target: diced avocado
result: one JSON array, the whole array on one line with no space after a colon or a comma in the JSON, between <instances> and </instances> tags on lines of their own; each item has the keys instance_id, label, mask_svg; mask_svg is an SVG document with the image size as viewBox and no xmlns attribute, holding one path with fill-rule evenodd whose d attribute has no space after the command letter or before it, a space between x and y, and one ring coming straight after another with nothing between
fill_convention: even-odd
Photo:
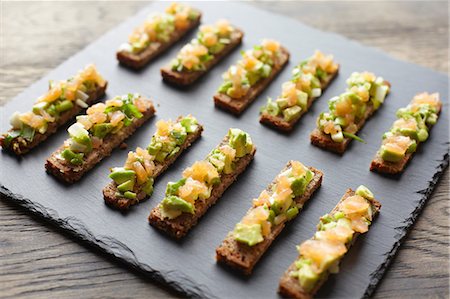
<instances>
[{"instance_id":1,"label":"diced avocado","mask_svg":"<svg viewBox=\"0 0 450 299\"><path fill-rule=\"evenodd\" d=\"M299 90L297 101L298 105L304 110L307 108L308 100L308 94L306 92L300 91Z\"/></svg>"},{"instance_id":2,"label":"diced avocado","mask_svg":"<svg viewBox=\"0 0 450 299\"><path fill-rule=\"evenodd\" d=\"M280 98L276 99L276 101L277 106L281 109L284 109L288 107L288 100L285 98Z\"/></svg>"},{"instance_id":3,"label":"diced avocado","mask_svg":"<svg viewBox=\"0 0 450 299\"><path fill-rule=\"evenodd\" d=\"M79 123L75 123L69 127L68 130L69 134L73 140L79 143L88 146L89 148L92 144L89 134L89 132Z\"/></svg>"},{"instance_id":4,"label":"diced avocado","mask_svg":"<svg viewBox=\"0 0 450 299\"><path fill-rule=\"evenodd\" d=\"M374 103L374 108L376 109L383 103L386 96L388 92L389 88L387 85L383 85L375 84L371 87L374 88L375 88L372 99L373 105Z\"/></svg>"},{"instance_id":5,"label":"diced avocado","mask_svg":"<svg viewBox=\"0 0 450 299\"><path fill-rule=\"evenodd\" d=\"M276 102L274 102L269 98L267 103L265 107L263 108L265 112L271 115L276 116L280 113L280 109Z\"/></svg>"},{"instance_id":6,"label":"diced avocado","mask_svg":"<svg viewBox=\"0 0 450 299\"><path fill-rule=\"evenodd\" d=\"M302 109L300 106L293 106L283 110L283 112L284 120L288 121L288 122L297 118L300 116Z\"/></svg>"},{"instance_id":7,"label":"diced avocado","mask_svg":"<svg viewBox=\"0 0 450 299\"><path fill-rule=\"evenodd\" d=\"M121 167L119 168L113 168L111 173L109 176L110 178L114 180L116 184L120 185L128 181L134 181L136 176L135 172L132 170L127 170Z\"/></svg>"},{"instance_id":8,"label":"diced avocado","mask_svg":"<svg viewBox=\"0 0 450 299\"><path fill-rule=\"evenodd\" d=\"M244 156L250 152L253 148L253 144L251 139L249 135L243 131L239 129L231 128L228 133L229 141L229 145L236 150L236 157L240 158Z\"/></svg>"},{"instance_id":9,"label":"diced avocado","mask_svg":"<svg viewBox=\"0 0 450 299\"><path fill-rule=\"evenodd\" d=\"M345 214L341 211L337 211L339 212L334 213L333 218L336 220L338 220L345 217Z\"/></svg>"},{"instance_id":10,"label":"diced avocado","mask_svg":"<svg viewBox=\"0 0 450 299\"><path fill-rule=\"evenodd\" d=\"M178 189L185 184L186 180L186 178L183 178L176 182L170 182L167 184L166 191L166 196L175 195L178 193Z\"/></svg>"},{"instance_id":11,"label":"diced avocado","mask_svg":"<svg viewBox=\"0 0 450 299\"><path fill-rule=\"evenodd\" d=\"M133 180L129 180L117 186L117 189L121 192L132 191L134 187L135 181Z\"/></svg>"},{"instance_id":12,"label":"diced avocado","mask_svg":"<svg viewBox=\"0 0 450 299\"><path fill-rule=\"evenodd\" d=\"M72 101L66 100L65 100L61 102L57 104L56 104L55 108L57 112L64 112L73 108L74 105L73 105Z\"/></svg>"},{"instance_id":13,"label":"diced avocado","mask_svg":"<svg viewBox=\"0 0 450 299\"><path fill-rule=\"evenodd\" d=\"M286 215L288 220L290 220L296 217L299 212L299 209L295 206L287 210Z\"/></svg>"},{"instance_id":14,"label":"diced avocado","mask_svg":"<svg viewBox=\"0 0 450 299\"><path fill-rule=\"evenodd\" d=\"M408 153L412 153L416 151L417 146L417 142L414 140L412 140L412 142L408 148L406 152Z\"/></svg>"},{"instance_id":15,"label":"diced avocado","mask_svg":"<svg viewBox=\"0 0 450 299\"><path fill-rule=\"evenodd\" d=\"M380 155L383 160L391 162L398 162L403 159L405 155L404 152L398 151L394 150L396 149L391 149L387 148L384 146L382 146L380 151Z\"/></svg>"},{"instance_id":16,"label":"diced avocado","mask_svg":"<svg viewBox=\"0 0 450 299\"><path fill-rule=\"evenodd\" d=\"M224 163L225 158L223 155L217 154L215 154L208 157L209 162L216 168L218 172L222 172L225 166L225 161Z\"/></svg>"},{"instance_id":17,"label":"diced avocado","mask_svg":"<svg viewBox=\"0 0 450 299\"><path fill-rule=\"evenodd\" d=\"M168 154L167 159L170 159L171 158L180 151L180 147L176 146L178 147L176 147Z\"/></svg>"},{"instance_id":18,"label":"diced avocado","mask_svg":"<svg viewBox=\"0 0 450 299\"><path fill-rule=\"evenodd\" d=\"M228 82L225 82L219 87L218 92L221 93L227 93L227 91L231 88L232 88L233 83L230 81L226 81Z\"/></svg>"},{"instance_id":19,"label":"diced avocado","mask_svg":"<svg viewBox=\"0 0 450 299\"><path fill-rule=\"evenodd\" d=\"M196 131L198 127L196 118L191 117L184 117L180 122L181 125L185 128L187 133L191 133Z\"/></svg>"},{"instance_id":20,"label":"diced avocado","mask_svg":"<svg viewBox=\"0 0 450 299\"><path fill-rule=\"evenodd\" d=\"M275 212L271 209L269 211L269 215L267 220L272 223L273 223L274 220L276 216Z\"/></svg>"},{"instance_id":21,"label":"diced avocado","mask_svg":"<svg viewBox=\"0 0 450 299\"><path fill-rule=\"evenodd\" d=\"M235 228L233 232L234 237L236 241L247 244L247 245L252 246L259 243L263 241L264 239L262 235L262 228L260 224L254 224L248 225L240 223L238 223Z\"/></svg>"},{"instance_id":22,"label":"diced avocado","mask_svg":"<svg viewBox=\"0 0 450 299\"><path fill-rule=\"evenodd\" d=\"M404 136L407 136L413 139L418 139L418 132L416 130L408 128L396 128L398 129L393 129L397 132Z\"/></svg>"},{"instance_id":23,"label":"diced avocado","mask_svg":"<svg viewBox=\"0 0 450 299\"><path fill-rule=\"evenodd\" d=\"M188 213L193 214L194 212L194 206L190 203L177 196L172 195L164 198L164 199L161 203L162 207L166 210L174 210Z\"/></svg>"},{"instance_id":24,"label":"diced avocado","mask_svg":"<svg viewBox=\"0 0 450 299\"><path fill-rule=\"evenodd\" d=\"M183 144L185 142L187 135L187 133L183 131L179 131L173 130L174 131L170 132L170 136L172 137L176 140L176 144L179 145Z\"/></svg>"},{"instance_id":25,"label":"diced avocado","mask_svg":"<svg viewBox=\"0 0 450 299\"><path fill-rule=\"evenodd\" d=\"M155 155L160 151L162 147L162 143L158 142L154 142L154 140L153 139L150 145L149 145L147 149L150 155Z\"/></svg>"},{"instance_id":26,"label":"diced avocado","mask_svg":"<svg viewBox=\"0 0 450 299\"><path fill-rule=\"evenodd\" d=\"M151 195L153 192L153 188L154 180L153 178L149 178L145 184L143 185L142 190L143 191L148 195Z\"/></svg>"},{"instance_id":27,"label":"diced avocado","mask_svg":"<svg viewBox=\"0 0 450 299\"><path fill-rule=\"evenodd\" d=\"M291 188L295 197L302 195L305 191L306 187L308 183L305 177L303 176L304 177L294 179L291 184Z\"/></svg>"},{"instance_id":28,"label":"diced avocado","mask_svg":"<svg viewBox=\"0 0 450 299\"><path fill-rule=\"evenodd\" d=\"M419 130L417 134L417 138L419 142L423 142L428 139L429 134L428 133L427 129L423 128Z\"/></svg>"},{"instance_id":29,"label":"diced avocado","mask_svg":"<svg viewBox=\"0 0 450 299\"><path fill-rule=\"evenodd\" d=\"M303 289L307 292L311 291L314 287L319 279L319 275L312 270L314 269L310 266L312 265L308 265L304 264L298 271L298 276L299 282Z\"/></svg>"},{"instance_id":30,"label":"diced avocado","mask_svg":"<svg viewBox=\"0 0 450 299\"><path fill-rule=\"evenodd\" d=\"M32 109L33 113L38 114L40 113L40 111L45 109L48 105L48 103L46 102L41 102L36 104L35 104Z\"/></svg>"},{"instance_id":31,"label":"diced avocado","mask_svg":"<svg viewBox=\"0 0 450 299\"><path fill-rule=\"evenodd\" d=\"M426 119L426 123L429 125L433 125L437 122L437 118L438 118L436 113L431 113Z\"/></svg>"},{"instance_id":32,"label":"diced avocado","mask_svg":"<svg viewBox=\"0 0 450 299\"><path fill-rule=\"evenodd\" d=\"M160 151L156 154L155 159L155 160L161 163L165 160L169 153L167 152Z\"/></svg>"},{"instance_id":33,"label":"diced avocado","mask_svg":"<svg viewBox=\"0 0 450 299\"><path fill-rule=\"evenodd\" d=\"M102 139L109 133L111 132L114 127L111 124L107 123L102 123L100 124L95 124L92 129L94 131L92 131L94 136L99 138Z\"/></svg>"},{"instance_id":34,"label":"diced avocado","mask_svg":"<svg viewBox=\"0 0 450 299\"><path fill-rule=\"evenodd\" d=\"M124 191L124 197L128 199L135 199L136 197L136 193L130 191L126 191L125 193Z\"/></svg>"},{"instance_id":35,"label":"diced avocado","mask_svg":"<svg viewBox=\"0 0 450 299\"><path fill-rule=\"evenodd\" d=\"M61 152L61 156L67 161L74 165L81 165L83 162L83 158L84 154L82 153L75 153L69 149L65 149L65 150Z\"/></svg>"},{"instance_id":36,"label":"diced avocado","mask_svg":"<svg viewBox=\"0 0 450 299\"><path fill-rule=\"evenodd\" d=\"M331 139L335 142L339 142L337 143L343 142L344 138L342 131L340 131L336 133L331 135Z\"/></svg>"},{"instance_id":37,"label":"diced avocado","mask_svg":"<svg viewBox=\"0 0 450 299\"><path fill-rule=\"evenodd\" d=\"M366 186L362 185L361 185L356 189L355 193L358 195L363 197L367 199L374 199L374 195L373 194Z\"/></svg>"},{"instance_id":38,"label":"diced avocado","mask_svg":"<svg viewBox=\"0 0 450 299\"><path fill-rule=\"evenodd\" d=\"M335 121L334 119L335 124L340 125L342 127L343 127L347 126L348 122L346 118L342 117L336 117Z\"/></svg>"}]
</instances>

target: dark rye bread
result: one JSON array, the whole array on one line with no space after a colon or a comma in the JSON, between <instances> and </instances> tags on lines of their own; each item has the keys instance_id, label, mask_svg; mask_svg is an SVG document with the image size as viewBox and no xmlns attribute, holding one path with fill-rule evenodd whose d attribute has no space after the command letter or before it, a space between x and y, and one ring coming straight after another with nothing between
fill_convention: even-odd
<instances>
[{"instance_id":1,"label":"dark rye bread","mask_svg":"<svg viewBox=\"0 0 450 299\"><path fill-rule=\"evenodd\" d=\"M326 150L340 154L343 154L352 140L352 138L344 137L343 142L335 142L332 140L330 135L324 133L316 127L310 136L311 143L316 146L322 148ZM355 134L363 127L365 123L374 113L376 111L371 103L369 103L366 110L364 117L356 124L357 129ZM390 86L390 84L388 81L384 81L384 83Z\"/></svg>"},{"instance_id":2,"label":"dark rye bread","mask_svg":"<svg viewBox=\"0 0 450 299\"><path fill-rule=\"evenodd\" d=\"M142 118L133 120L130 126L124 127L117 133L108 135L103 139L103 143L99 148L95 149L85 156L83 165L73 165L63 159L58 158L61 153L64 149L63 145L52 154L47 160L45 165L46 171L62 181L69 183L73 183L79 180L85 173L91 169L103 159L111 154L112 150L122 144L124 140L134 133L135 130L143 125L145 121L146 121L155 114L155 109L153 103L143 114Z\"/></svg>"},{"instance_id":3,"label":"dark rye bread","mask_svg":"<svg viewBox=\"0 0 450 299\"><path fill-rule=\"evenodd\" d=\"M86 109L76 104L75 103L73 108L67 111L62 113L59 118L54 122L48 124L47 131L43 134L36 131L32 141L29 141L24 138L19 136L19 137L14 138L10 143L6 148L5 140L7 133L0 136L0 146L4 149L12 152L18 155L25 154L45 140L51 135L56 132L57 129L62 126ZM96 86L95 90L89 93L88 92L89 98L85 101L87 105L91 105L97 102L104 96L107 86L107 82L105 82L104 86ZM12 129L7 132L13 131Z\"/></svg>"},{"instance_id":4,"label":"dark rye bread","mask_svg":"<svg viewBox=\"0 0 450 299\"><path fill-rule=\"evenodd\" d=\"M168 41L164 43L160 42L156 42L152 43L146 48L142 51L138 53L133 53L126 51L122 50L117 52L116 56L121 65L123 65L133 69L141 69L148 63L166 50L173 45L189 32L195 28L200 24L201 14L198 10L193 9L198 13L198 17L194 20L192 20L187 28L182 30L175 30L171 35Z\"/></svg>"},{"instance_id":5,"label":"dark rye bread","mask_svg":"<svg viewBox=\"0 0 450 299\"><path fill-rule=\"evenodd\" d=\"M142 201L148 197L146 193L142 190L142 186L136 185L133 190L136 194L136 199L128 199L124 197L117 196L116 193L118 192L117 188L117 184L112 180L103 190L103 194L105 202L110 206L114 207L120 210L127 210L131 206L136 204ZM199 123L196 131L188 134L184 143L180 146L180 150L174 155L170 158L161 163L156 161L155 162L155 167L154 172L152 177L155 179L165 171L170 165L174 163L179 156L195 141L202 135L203 128Z\"/></svg>"},{"instance_id":6,"label":"dark rye bread","mask_svg":"<svg viewBox=\"0 0 450 299\"><path fill-rule=\"evenodd\" d=\"M263 112L260 117L260 123L272 127L281 131L287 132L292 131L295 125L301 117L304 114L309 110L315 100L320 97L309 97L308 100L306 109L301 111L299 116L289 121L285 121L283 116L277 115L278 116L271 115L267 112ZM321 87L323 93L325 90L337 75L338 73L338 68L335 72L330 74L327 79L321 82Z\"/></svg>"},{"instance_id":7,"label":"dark rye bread","mask_svg":"<svg viewBox=\"0 0 450 299\"><path fill-rule=\"evenodd\" d=\"M216 259L217 261L228 265L242 272L246 275L250 275L255 265L278 235L282 231L286 224L287 220L279 224L272 226L270 234L262 242L252 246L236 241L233 236L232 232L228 233L228 234L220 246L216 250ZM313 194L321 185L323 176L322 172L312 167L308 167L315 175L307 187L304 194L294 199L298 207L302 207L311 198ZM272 186L276 184L275 180L270 183L266 189L269 192L271 192ZM289 161L285 168L280 173L284 172L291 167L291 161ZM247 213L248 214L253 208L252 206Z\"/></svg>"},{"instance_id":8,"label":"dark rye bread","mask_svg":"<svg viewBox=\"0 0 450 299\"><path fill-rule=\"evenodd\" d=\"M244 97L238 98L233 98L225 94L218 93L214 95L214 100L215 106L230 112L236 115L241 114L256 98L259 94L265 90L268 86L288 63L290 55L287 49L281 46L280 49L280 53L279 57L275 61L272 71L268 77L259 81L249 89L248 93Z\"/></svg>"},{"instance_id":9,"label":"dark rye bread","mask_svg":"<svg viewBox=\"0 0 450 299\"><path fill-rule=\"evenodd\" d=\"M407 153L403 159L398 162L393 162L385 161L381 158L380 153L378 150L374 158L371 163L370 168L371 171L376 171L380 173L392 174L393 175L402 173L410 160L411 160L415 152L411 153ZM428 127L430 131L433 125L429 125ZM438 112L438 117L440 113L440 109ZM420 143L416 144L419 145Z\"/></svg>"},{"instance_id":10,"label":"dark rye bread","mask_svg":"<svg viewBox=\"0 0 450 299\"><path fill-rule=\"evenodd\" d=\"M297 298L306 299L313 298L314 295L320 288L327 279L330 273L327 271L320 279L317 283L315 287L310 292L306 292L301 286L297 278L293 277L289 274L297 269L294 261L280 279L279 286L278 290L281 295L288 298ZM381 205L376 199L370 200L372 206L373 216L372 221L379 212ZM344 195L335 207L331 212L332 213L336 212L339 204L347 198L351 196L355 195L355 193L352 189L348 189ZM349 249L355 242L360 233L355 232L353 235L352 241L345 245Z\"/></svg>"},{"instance_id":11,"label":"dark rye bread","mask_svg":"<svg viewBox=\"0 0 450 299\"><path fill-rule=\"evenodd\" d=\"M206 212L222 195L225 191L247 167L253 159L256 152L256 148L255 146L252 152L239 159L236 163L235 171L230 174L222 174L220 183L212 188L211 196L208 199L195 201L195 214L184 213L174 219L164 219L159 208L159 205L153 208L148 218L150 224L155 227L166 233L172 237L179 239L186 235L192 227L196 225L198 221ZM228 143L228 139L227 137L217 146L219 147Z\"/></svg>"},{"instance_id":12,"label":"dark rye bread","mask_svg":"<svg viewBox=\"0 0 450 299\"><path fill-rule=\"evenodd\" d=\"M230 37L230 43L224 46L224 48L218 53L214 54L214 58L204 63L205 70L199 71L182 71L180 72L172 70L170 66L168 66L161 68L161 74L164 80L165 81L178 86L183 86L190 85L198 79L205 74L225 57L233 50L239 45L241 44L244 32L234 26L235 30Z\"/></svg>"}]
</instances>

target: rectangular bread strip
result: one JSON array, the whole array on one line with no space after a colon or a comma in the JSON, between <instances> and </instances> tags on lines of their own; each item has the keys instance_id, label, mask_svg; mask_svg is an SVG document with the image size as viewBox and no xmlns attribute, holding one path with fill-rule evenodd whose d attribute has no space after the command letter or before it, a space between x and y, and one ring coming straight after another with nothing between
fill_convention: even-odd
<instances>
[{"instance_id":1,"label":"rectangular bread strip","mask_svg":"<svg viewBox=\"0 0 450 299\"><path fill-rule=\"evenodd\" d=\"M328 134L324 134L323 132L316 128L315 128L310 136L311 143L316 146L325 149L339 154L343 154L352 140L351 138L345 137L343 142L334 142ZM363 127L365 123L373 114L375 110L370 103L366 110L364 117L356 124L357 128L357 132Z\"/></svg>"},{"instance_id":2,"label":"rectangular bread strip","mask_svg":"<svg viewBox=\"0 0 450 299\"><path fill-rule=\"evenodd\" d=\"M279 285L279 293L283 296L289 298L297 298L306 299L313 298L314 295L320 288L327 279L330 273L327 271L316 284L314 288L310 292L306 292L302 287L299 282L297 278L291 276L290 273L296 270L297 268L294 261L283 275L280 280ZM374 199L370 200L373 214L372 221L380 211L381 205L379 202ZM355 193L352 189L348 189L344 195L335 207L330 213L337 212L339 204L347 198L351 196L355 195ZM347 243L346 246L349 249L355 242L360 233L354 232L351 242Z\"/></svg>"},{"instance_id":3,"label":"rectangular bread strip","mask_svg":"<svg viewBox=\"0 0 450 299\"><path fill-rule=\"evenodd\" d=\"M61 153L64 149L64 145L55 151L47 160L45 166L47 172L53 175L57 178L68 183L73 183L79 180L87 172L99 163L104 158L110 155L113 149L120 145L150 118L155 114L155 109L153 103L146 111L141 113L143 115L140 119L135 118L129 126L124 127L118 132L114 134L110 134L103 139L103 142L100 148L92 150L91 152L86 155L83 164L79 165L73 165L64 160L58 158Z\"/></svg>"},{"instance_id":4,"label":"rectangular bread strip","mask_svg":"<svg viewBox=\"0 0 450 299\"><path fill-rule=\"evenodd\" d=\"M236 241L231 232L226 237L220 246L216 250L216 259L217 261L228 265L242 272L246 275L250 275L253 269L256 264L285 226L288 219L279 224L272 226L270 234L264 238L264 241L253 246L249 246L246 244ZM308 185L305 191L301 196L294 198L296 204L301 207L311 198L313 194L320 186L322 182L323 174L322 172L312 167L308 167L314 174L314 176ZM291 167L291 162L288 162L285 168L279 173L282 173ZM267 191L271 190L272 186L276 184L275 179L266 189ZM254 208L252 207L249 212Z\"/></svg>"},{"instance_id":5,"label":"rectangular bread strip","mask_svg":"<svg viewBox=\"0 0 450 299\"><path fill-rule=\"evenodd\" d=\"M46 131L43 135L37 131L35 133L32 141L29 141L22 137L14 138L8 146L4 145L6 134L0 135L0 145L2 148L12 152L17 155L21 155L26 153L44 141L50 136L54 134L60 127L64 125L86 109L75 104L72 109L69 110L62 113L58 119L54 122L49 123ZM107 81L104 86L97 86L96 90L88 94L89 98L85 101L87 105L91 105L97 102L105 95L105 91L107 87ZM13 130L7 131L9 132Z\"/></svg>"},{"instance_id":6,"label":"rectangular bread strip","mask_svg":"<svg viewBox=\"0 0 450 299\"><path fill-rule=\"evenodd\" d=\"M280 49L280 56L278 60L274 66L269 76L259 81L254 85L250 89L247 94L243 98L235 99L225 94L220 93L214 94L214 100L215 106L230 112L236 115L241 114L256 98L259 94L263 92L288 63L290 54L287 49L281 46Z\"/></svg>"},{"instance_id":7,"label":"rectangular bread strip","mask_svg":"<svg viewBox=\"0 0 450 299\"><path fill-rule=\"evenodd\" d=\"M189 22L189 26L182 30L174 30L170 37L168 41L164 43L158 42L154 42L149 45L146 49L139 53L134 53L122 50L117 52L116 56L121 65L134 69L140 69L157 57L177 42L200 24L201 14L199 11L192 8L194 10L198 12L198 17L194 20Z\"/></svg>"},{"instance_id":8,"label":"rectangular bread strip","mask_svg":"<svg viewBox=\"0 0 450 299\"><path fill-rule=\"evenodd\" d=\"M129 199L122 197L117 196L116 193L118 192L117 185L114 181L111 181L103 190L104 199L107 204L120 210L127 210L130 206L138 203L148 197L146 193L142 191L140 187L137 187L135 199ZM155 168L153 173L152 178L155 179L165 171L169 166L173 164L182 153L194 142L200 137L203 130L203 128L199 123L196 132L193 132L188 134L184 143L180 146L180 150L170 158L161 163L156 161L155 162Z\"/></svg>"},{"instance_id":9,"label":"rectangular bread strip","mask_svg":"<svg viewBox=\"0 0 450 299\"><path fill-rule=\"evenodd\" d=\"M247 167L253 159L256 152L256 146L250 153L240 158L236 162L234 171L229 174L222 173L220 176L221 182L212 188L211 195L210 197L204 200L195 200L195 214L183 213L175 219L167 219L162 216L159 206L153 208L148 218L150 224L155 227L173 237L179 239L183 237L188 233L190 229L196 225L198 221L206 212L222 195L225 191ZM217 148L228 143L228 136L216 147Z\"/></svg>"},{"instance_id":10,"label":"rectangular bread strip","mask_svg":"<svg viewBox=\"0 0 450 299\"><path fill-rule=\"evenodd\" d=\"M239 45L241 44L244 33L239 29L235 27L235 31L231 34L230 39L230 43L225 46L221 52L214 54L214 58L204 63L205 67L205 70L199 71L184 71L180 72L172 70L171 67L165 67L161 68L161 74L164 80L175 85L182 86L190 85L206 73L224 58L233 50Z\"/></svg>"},{"instance_id":11,"label":"rectangular bread strip","mask_svg":"<svg viewBox=\"0 0 450 299\"><path fill-rule=\"evenodd\" d=\"M260 116L260 123L272 127L281 131L287 132L292 131L295 125L304 114L308 112L314 101L318 99L320 96L318 97L308 97L307 105L306 109L302 109L299 115L290 121L286 121L283 116L277 115L272 115L264 111ZM330 73L330 76L325 81L321 82L321 89L323 94L325 90L338 74L339 68L333 73Z\"/></svg>"},{"instance_id":12,"label":"rectangular bread strip","mask_svg":"<svg viewBox=\"0 0 450 299\"><path fill-rule=\"evenodd\" d=\"M378 150L375 156L371 163L370 168L371 171L376 171L382 173L390 174L395 175L403 172L408 163L412 158L415 152L411 153L406 153L404 157L398 162L392 162L383 160ZM434 126L427 124L428 130L432 130L430 129ZM441 111L441 107L437 112L438 118ZM420 144L417 140L417 147Z\"/></svg>"},{"instance_id":13,"label":"rectangular bread strip","mask_svg":"<svg viewBox=\"0 0 450 299\"><path fill-rule=\"evenodd\" d=\"M324 133L316 127L310 135L311 144L323 149L340 154L343 154L352 140L352 138L344 137L342 142L337 142L333 141L330 135ZM373 115L376 110L371 102L367 104L367 107L363 117L362 117L358 123L355 123L356 127L356 130L355 134L362 128L367 120ZM383 81L383 83L390 87L390 83L387 81Z\"/></svg>"}]
</instances>

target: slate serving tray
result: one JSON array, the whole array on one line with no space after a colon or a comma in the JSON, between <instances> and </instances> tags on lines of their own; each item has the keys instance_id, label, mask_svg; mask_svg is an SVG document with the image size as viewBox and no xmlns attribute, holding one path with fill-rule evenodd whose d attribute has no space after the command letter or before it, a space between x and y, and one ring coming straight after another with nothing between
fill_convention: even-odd
<instances>
[{"instance_id":1,"label":"slate serving tray","mask_svg":"<svg viewBox=\"0 0 450 299\"><path fill-rule=\"evenodd\" d=\"M344 259L339 274L331 276L318 295L322 297L361 297L370 295L381 278L407 231L417 217L448 162L448 77L421 67L393 59L377 50L366 47L337 35L316 30L290 19L238 3L206 3L196 2L192 4L204 12L204 24L225 17L246 32L242 49L250 48L264 38L276 38L291 51L291 62L266 91L238 118L214 108L212 97L222 80L221 75L239 56L239 50L234 52L191 88L180 90L162 83L159 71L195 33L191 34L141 72L130 71L117 65L114 52L136 25L140 23L150 11L162 11L167 3L155 3L109 32L32 85L1 109L1 132L8 130L8 117L16 110L25 112L46 89L48 80L68 78L89 62L94 62L109 83L108 97L129 92L137 92L152 97L157 105L157 115L128 140L129 149L147 145L158 119L176 118L180 114L193 113L205 127L204 135L156 182L154 195L124 215L104 205L101 190L108 182L109 167L123 165L127 151L117 150L76 184L68 187L44 172L44 161L67 137L64 128L31 153L19 159L4 152L0 154L0 192L6 200L13 201L93 245L179 291L192 296L230 298L257 298L276 297L279 277L297 256L295 245L312 236L319 217L332 209L348 187L356 188L360 183L368 186L383 205L381 212L368 233L359 239ZM183 169L207 154L222 138L230 127L238 127L249 132L258 148L255 161L182 242L174 242L147 224L148 213L163 197L167 182L178 179ZM295 220L281 234L256 267L252 276L245 278L215 263L215 248L246 212L252 201L282 168L289 159L296 159L322 170L325 175L322 187ZM383 106L358 134L368 142L363 144L354 141L342 157L310 146L309 137L319 113L327 109L327 99L344 91L346 79L352 71L371 71L392 82L392 91ZM312 54L315 48L334 55L341 67L339 76L301 120L292 134L281 134L258 124L258 111L268 96L277 97L283 82L289 80L294 65ZM444 102L443 111L427 142L421 146L404 174L394 178L379 175L368 170L372 158L379 147L382 133L389 129L395 118L395 110L408 104L414 94L423 91L440 92Z\"/></svg>"}]
</instances>

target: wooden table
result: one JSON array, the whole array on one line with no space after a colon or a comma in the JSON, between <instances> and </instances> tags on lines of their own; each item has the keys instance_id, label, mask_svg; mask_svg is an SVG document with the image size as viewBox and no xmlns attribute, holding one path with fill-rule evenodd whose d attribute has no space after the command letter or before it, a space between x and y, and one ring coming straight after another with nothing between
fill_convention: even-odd
<instances>
[{"instance_id":1,"label":"wooden table","mask_svg":"<svg viewBox=\"0 0 450 299\"><path fill-rule=\"evenodd\" d=\"M55 228L29 216L26 212L3 200L0 203L0 297L107 297L168 298L174 295L101 254L92 251L75 240L62 234ZM5 103L40 77L120 22L136 13L146 3L140 2L81 2L32 2L2 2L1 79L0 104ZM367 45L380 48L398 58L416 63L443 72L448 72L448 2L360 2L328 2L252 3L257 6L291 16L307 24L324 30L336 32ZM435 191L376 291L374 297L449 297L449 256L449 173L448 168Z\"/></svg>"}]
</instances>

